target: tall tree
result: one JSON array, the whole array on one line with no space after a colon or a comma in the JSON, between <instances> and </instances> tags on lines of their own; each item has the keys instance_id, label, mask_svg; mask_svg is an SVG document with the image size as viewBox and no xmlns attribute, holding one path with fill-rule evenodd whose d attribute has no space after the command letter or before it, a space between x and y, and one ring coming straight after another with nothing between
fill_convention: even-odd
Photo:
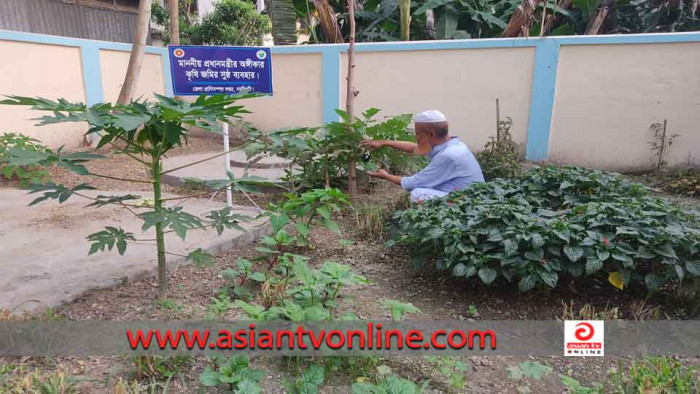
<instances>
[{"instance_id":1,"label":"tall tree","mask_svg":"<svg viewBox=\"0 0 700 394\"><path fill-rule=\"evenodd\" d=\"M171 45L180 45L179 28L179 0L168 0L168 4L170 16L169 30L170 42Z\"/></svg>"},{"instance_id":2,"label":"tall tree","mask_svg":"<svg viewBox=\"0 0 700 394\"><path fill-rule=\"evenodd\" d=\"M150 32L149 24L151 15L152 0L140 0L139 7L138 19L133 39L132 49L126 74L118 99L118 103L123 104L128 104L132 99L136 90L139 76L142 68L145 55L145 48L148 36Z\"/></svg>"},{"instance_id":3,"label":"tall tree","mask_svg":"<svg viewBox=\"0 0 700 394\"><path fill-rule=\"evenodd\" d=\"M347 56L348 60L347 73L347 86L346 107L346 111L349 115L350 120L350 124L354 124L354 99L358 93L355 89L354 84L354 70L355 66L354 59L354 51L356 31L355 20L355 2L352 0L348 0L350 33L348 52ZM348 164L348 190L352 201L356 201L357 195L357 186L356 163L353 158Z\"/></svg>"}]
</instances>

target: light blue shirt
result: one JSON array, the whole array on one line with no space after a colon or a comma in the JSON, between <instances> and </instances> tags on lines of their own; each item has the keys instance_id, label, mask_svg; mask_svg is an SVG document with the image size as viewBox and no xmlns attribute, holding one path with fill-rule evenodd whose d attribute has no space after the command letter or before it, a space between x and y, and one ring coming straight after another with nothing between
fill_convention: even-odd
<instances>
[{"instance_id":1,"label":"light blue shirt","mask_svg":"<svg viewBox=\"0 0 700 394\"><path fill-rule=\"evenodd\" d=\"M416 188L429 188L449 193L456 190L460 190L475 182L485 182L480 166L469 148L457 137L453 137L449 140L434 147L425 155L430 159L430 163L422 170L414 175L401 178L401 186L406 190L412 190Z\"/></svg>"}]
</instances>

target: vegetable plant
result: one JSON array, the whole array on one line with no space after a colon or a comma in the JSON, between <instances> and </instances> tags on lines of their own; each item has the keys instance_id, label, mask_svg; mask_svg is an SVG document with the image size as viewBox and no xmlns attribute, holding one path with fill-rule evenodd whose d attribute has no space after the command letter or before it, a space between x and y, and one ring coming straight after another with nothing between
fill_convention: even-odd
<instances>
[{"instance_id":1,"label":"vegetable plant","mask_svg":"<svg viewBox=\"0 0 700 394\"><path fill-rule=\"evenodd\" d=\"M433 200L396 213L397 236L388 243L407 245L417 265L433 260L437 269L449 272L458 277L477 278L488 286L500 278L517 286L523 292L542 286L555 288L561 277L606 276L610 284L620 289L643 284L650 292L667 283L675 283L700 276L700 225L697 213L680 209L665 199L653 197L647 189L613 174L579 168L546 166L533 169L516 179L495 181L473 185L462 191L452 193L444 199Z\"/></svg>"},{"instance_id":2,"label":"vegetable plant","mask_svg":"<svg viewBox=\"0 0 700 394\"><path fill-rule=\"evenodd\" d=\"M27 187L31 184L39 184L49 181L49 175L47 171L39 166L30 164L26 165L17 164L15 165L3 164L11 155L10 151L15 150L23 150L31 152L49 152L48 148L42 145L40 141L19 133L4 133L0 138L0 170L3 176L9 180L11 180L16 177L19 181L21 186Z\"/></svg>"},{"instance_id":3,"label":"vegetable plant","mask_svg":"<svg viewBox=\"0 0 700 394\"><path fill-rule=\"evenodd\" d=\"M351 159L360 164L360 169L375 170L380 166L395 170L409 170L421 163L419 158L406 156L385 147L372 153L366 162L361 157L367 153L357 147L362 139L376 139L414 141L414 134L408 130L412 115L401 115L380 121L373 119L380 110L373 108L364 112L362 117L350 122L350 117L345 111L336 110L342 121L328 123L323 129L315 128L300 128L263 133L254 130L250 134L252 140L245 150L248 157L254 162L267 155L282 157L290 161L291 168L287 170L286 178L292 185L294 190L344 185L347 175L347 164Z\"/></svg>"},{"instance_id":4,"label":"vegetable plant","mask_svg":"<svg viewBox=\"0 0 700 394\"><path fill-rule=\"evenodd\" d=\"M225 228L243 230L238 222L248 220L245 216L236 214L229 208L211 211L204 219L183 211L182 207L170 203L187 200L198 195L169 198L162 197L161 179L163 175L196 163L191 163L174 169L164 170L162 160L171 150L187 142L187 126L195 126L214 132L218 131L217 123L247 112L241 105L237 105L238 100L256 96L252 95L227 96L227 95L200 96L192 102L156 95L155 101L133 101L127 105L104 103L87 106L82 103L72 103L62 99L56 101L40 98L10 96L0 104L31 106L35 110L47 111L52 114L39 118L39 125L67 122L86 122L90 127L87 133L100 133L98 148L111 146L113 155L124 155L148 169L151 179L131 179L108 176L90 171L84 164L88 161L104 157L87 151L67 154L60 149L56 151L12 148L7 151L6 166L46 166L55 165L79 174L153 185L153 198L137 203L142 197L130 194L114 196L100 195L92 198L83 192L95 188L85 183L72 187L50 183L30 186L31 193L43 192L43 196L34 200L30 205L49 199L57 199L60 204L75 195L90 199L94 207L114 205L124 208L143 221L143 231L155 227L155 245L157 250L159 298L165 298L167 291L165 232L174 232L184 241L188 230L211 227L221 234ZM124 255L128 242L139 241L134 234L115 226L108 226L102 231L89 235L88 240L92 243L89 254L112 249L116 245L118 253ZM247 187L246 179L235 179L230 172L228 179L210 182L220 189L230 186L237 190ZM212 261L213 257L198 249L186 257L194 262Z\"/></svg>"},{"instance_id":5,"label":"vegetable plant","mask_svg":"<svg viewBox=\"0 0 700 394\"><path fill-rule=\"evenodd\" d=\"M312 394L319 393L319 387L324 384L325 374L323 366L316 364L312 364L294 381L285 380L284 385L285 388L289 394Z\"/></svg>"},{"instance_id":6,"label":"vegetable plant","mask_svg":"<svg viewBox=\"0 0 700 394\"><path fill-rule=\"evenodd\" d=\"M341 207L349 204L347 195L338 189L332 188L315 189L305 192L298 196L290 193L286 194L287 200L275 205L271 205L267 212L260 215L269 217L275 238L267 237L262 241L269 246L286 245L294 241L299 246L308 246L311 228L316 225L321 225L339 234L340 230L336 222L331 219L332 212L340 211ZM291 222L297 231L298 237L289 238L284 230L285 226Z\"/></svg>"},{"instance_id":7,"label":"vegetable plant","mask_svg":"<svg viewBox=\"0 0 700 394\"><path fill-rule=\"evenodd\" d=\"M200 381L204 386L211 387L226 387L230 392L239 393L261 393L261 388L258 383L264 378L264 372L250 367L250 359L246 356L235 356L228 359L214 358L215 370L208 366L200 376Z\"/></svg>"}]
</instances>

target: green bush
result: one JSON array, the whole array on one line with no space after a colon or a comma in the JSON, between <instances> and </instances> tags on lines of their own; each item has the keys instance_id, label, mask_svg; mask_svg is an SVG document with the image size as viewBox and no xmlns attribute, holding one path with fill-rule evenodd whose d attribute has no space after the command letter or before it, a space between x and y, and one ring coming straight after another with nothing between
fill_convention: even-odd
<instances>
[{"instance_id":1,"label":"green bush","mask_svg":"<svg viewBox=\"0 0 700 394\"><path fill-rule=\"evenodd\" d=\"M11 155L11 150L20 150L34 152L49 152L48 148L44 146L37 140L22 134L16 133L5 133L0 138L0 170L3 176L10 180L16 177L22 186L27 186L31 184L43 183L49 180L49 175L47 171L41 167L36 165L27 165L23 166L3 164L4 159L8 159Z\"/></svg>"},{"instance_id":2,"label":"green bush","mask_svg":"<svg viewBox=\"0 0 700 394\"><path fill-rule=\"evenodd\" d=\"M235 0L221 0L215 3L214 10L203 18L201 23L193 26L189 31L191 43L197 45L262 45L263 35L272 31L268 16L257 13L254 3Z\"/></svg>"},{"instance_id":3,"label":"green bush","mask_svg":"<svg viewBox=\"0 0 700 394\"><path fill-rule=\"evenodd\" d=\"M613 174L570 167L561 168L548 166L530 170L518 178L475 184L462 191L452 193L444 199L433 200L394 214L398 231L389 244L407 244L417 266L428 260L435 260L438 269L451 271L454 276L470 278L477 275L487 286L501 276L524 292L540 286L555 287L562 276L575 277L606 273L611 284L619 288L636 284L644 284L651 291L668 282L700 276L700 226L697 213L685 212L663 199L651 197L647 189Z\"/></svg>"},{"instance_id":4,"label":"green bush","mask_svg":"<svg viewBox=\"0 0 700 394\"><path fill-rule=\"evenodd\" d=\"M196 21L198 15L185 16L186 11L181 1L180 8L180 19L179 23L180 43L184 45L262 45L263 36L271 31L270 21L268 17L257 12L254 3L237 0L220 0L215 3L214 10L202 18L201 23ZM156 24L164 27L163 32L163 39L167 45L170 41L169 33L170 13L168 9L157 2L153 2L152 9L152 21Z\"/></svg>"},{"instance_id":5,"label":"green bush","mask_svg":"<svg viewBox=\"0 0 700 394\"><path fill-rule=\"evenodd\" d=\"M616 391L624 394L631 393L662 393L687 394L700 392L700 379L696 375L696 368L690 367L685 367L679 362L670 358L664 357L654 357L639 361L635 361L629 369L629 376L624 376L621 369L614 375L611 383Z\"/></svg>"},{"instance_id":6,"label":"green bush","mask_svg":"<svg viewBox=\"0 0 700 394\"><path fill-rule=\"evenodd\" d=\"M409 141L414 141L414 135L408 128L412 118L410 114L387 118L380 122L373 117L380 111L374 107L364 112L362 117L356 118L351 124L348 114L340 110L336 111L343 120L327 124L324 129L312 128L302 128L276 131L269 133L254 131L250 132L251 142L247 144L245 151L249 159L254 160L262 156L276 156L289 160L298 170L287 170L286 180L292 182L296 189L322 188L327 183L333 187L343 186L347 180L347 171L348 163L351 159L356 161L360 170L376 171L380 167L396 172L403 171L411 171L418 168L422 162L422 158L399 153L389 148L383 148L372 152L368 162L361 161L364 153L358 146L363 139L375 139Z\"/></svg>"}]
</instances>

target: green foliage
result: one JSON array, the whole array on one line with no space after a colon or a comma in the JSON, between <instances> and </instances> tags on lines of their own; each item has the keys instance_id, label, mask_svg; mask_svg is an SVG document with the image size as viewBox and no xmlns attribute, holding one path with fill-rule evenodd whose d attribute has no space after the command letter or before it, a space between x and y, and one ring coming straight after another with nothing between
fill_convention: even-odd
<instances>
[{"instance_id":1,"label":"green foliage","mask_svg":"<svg viewBox=\"0 0 700 394\"><path fill-rule=\"evenodd\" d=\"M161 381L172 378L179 373L185 366L191 362L192 358L188 356L175 356L171 357L151 356L136 356L131 359L134 365L136 375L141 378L146 378L152 381Z\"/></svg>"},{"instance_id":2,"label":"green foliage","mask_svg":"<svg viewBox=\"0 0 700 394\"><path fill-rule=\"evenodd\" d=\"M383 305L384 308L390 311L392 319L392 321L400 321L405 314L418 314L422 311L411 303L405 303L397 300L385 299Z\"/></svg>"},{"instance_id":3,"label":"green foliage","mask_svg":"<svg viewBox=\"0 0 700 394\"><path fill-rule=\"evenodd\" d=\"M571 394L605 394L604 385L594 382L591 387L587 387L582 385L577 380L566 375L559 375L561 381L568 389Z\"/></svg>"},{"instance_id":4,"label":"green foliage","mask_svg":"<svg viewBox=\"0 0 700 394\"><path fill-rule=\"evenodd\" d=\"M217 387L222 386L226 387L230 392L240 394L253 394L260 393L261 389L259 383L264 377L264 371L256 369L250 368L250 360L248 356L234 356L227 360L218 358L214 358L215 369L208 367L205 370L200 376L200 381L204 386L211 387Z\"/></svg>"},{"instance_id":5,"label":"green foliage","mask_svg":"<svg viewBox=\"0 0 700 394\"><path fill-rule=\"evenodd\" d=\"M512 178L518 176L521 172L520 154L518 144L512 140L510 129L512 125L512 120L508 117L507 120L499 122L496 136L491 136L484 149L476 154L476 158L479 163L486 180L491 180L497 178Z\"/></svg>"},{"instance_id":6,"label":"green foliage","mask_svg":"<svg viewBox=\"0 0 700 394\"><path fill-rule=\"evenodd\" d=\"M276 298L264 306L244 302L240 300L234 304L253 320L267 320L282 319L294 321L317 321L331 319L337 309L338 301L342 290L345 286L369 283L365 277L352 273L350 267L333 262L325 262L320 269L310 269L305 261L309 259L302 256L295 256L282 267L285 272L284 276L274 278L273 283L283 283L282 291L275 294ZM291 263L291 267L287 264Z\"/></svg>"},{"instance_id":7,"label":"green foliage","mask_svg":"<svg viewBox=\"0 0 700 394\"><path fill-rule=\"evenodd\" d=\"M298 196L290 193L286 194L286 200L278 204L270 206L267 212L260 215L269 217L273 232L279 236L273 239L268 237L262 242L272 246L294 241L301 247L309 244L311 227L318 225L325 227L339 234L340 230L336 222L332 220L332 213L339 211L343 205L349 205L348 196L338 189L332 188L310 190ZM279 234L290 221L294 226L298 235L295 239L286 238L286 233Z\"/></svg>"},{"instance_id":8,"label":"green foliage","mask_svg":"<svg viewBox=\"0 0 700 394\"><path fill-rule=\"evenodd\" d=\"M205 316L205 320L218 320L228 311L236 307L236 304L232 302L231 298L227 294L222 292L216 297L210 298L211 302L207 307L207 312Z\"/></svg>"},{"instance_id":9,"label":"green foliage","mask_svg":"<svg viewBox=\"0 0 700 394\"><path fill-rule=\"evenodd\" d=\"M543 376L552 372L554 370L551 367L541 364L535 361L525 361L516 366L512 366L507 369L507 373L510 379L518 381L524 377L533 378L539 381Z\"/></svg>"},{"instance_id":10,"label":"green foliage","mask_svg":"<svg viewBox=\"0 0 700 394\"><path fill-rule=\"evenodd\" d=\"M285 388L289 394L315 394L319 393L319 388L324 382L325 376L324 367L317 364L312 364L293 382L287 380L283 383Z\"/></svg>"},{"instance_id":11,"label":"green foliage","mask_svg":"<svg viewBox=\"0 0 700 394\"><path fill-rule=\"evenodd\" d=\"M245 219L239 215L234 215L229 208L211 212L205 220L185 212L178 206L168 207L162 197L161 178L167 171L163 170L162 158L173 149L187 142L187 126L194 126L213 132L218 132L218 122L227 121L249 111L236 104L239 99L257 97L249 94L232 96L220 94L211 96L200 95L193 102L157 95L155 101L133 101L128 104L99 103L88 107L82 103L73 103L63 99L54 100L14 96L10 96L0 104L30 106L34 109L52 113L39 119L39 125L55 124L65 122L86 122L89 126L88 133L97 133L101 136L97 148L109 145L114 146L113 154L126 156L145 167L151 177L150 182L139 179L120 179L126 181L153 184L153 200L134 204L129 201L141 198L134 195L91 197L80 192L94 188L86 184L81 184L71 188L51 183L29 186L30 193L43 192L43 196L32 201L31 205L50 199L57 199L60 204L75 194L94 201L89 206L97 207L115 205L125 208L143 220L143 232L155 226L156 243L159 271L159 295L164 298L167 287L164 234L166 228L176 233L184 241L188 230L207 227L214 227L220 235L224 228L243 230L237 222ZM9 166L59 166L81 175L104 176L90 172L84 165L88 161L103 157L89 152L63 153L61 148L55 151L50 150L22 149L16 147L7 151L8 155L2 160ZM134 235L116 227L108 227L87 237L91 241L90 254L117 246L118 253L124 254L129 241L137 241ZM216 185L222 189L230 185L238 189L246 186L230 175L228 181L216 181ZM188 258L199 261L207 258L203 253L196 252ZM145 210L138 213L134 210Z\"/></svg>"},{"instance_id":12,"label":"green foliage","mask_svg":"<svg viewBox=\"0 0 700 394\"><path fill-rule=\"evenodd\" d=\"M134 233L126 232L121 228L117 228L108 226L102 231L92 234L87 237L89 241L93 242L90 248L89 255L93 254L99 251L104 251L105 249L112 250L115 244L120 255L124 255L127 245L127 241L135 241Z\"/></svg>"},{"instance_id":13,"label":"green foliage","mask_svg":"<svg viewBox=\"0 0 700 394\"><path fill-rule=\"evenodd\" d=\"M428 387L429 381L425 381L421 387L412 381L400 378L395 375L391 375L375 384L364 382L355 383L351 386L352 394L419 394L425 392Z\"/></svg>"},{"instance_id":14,"label":"green foliage","mask_svg":"<svg viewBox=\"0 0 700 394\"><path fill-rule=\"evenodd\" d=\"M296 170L288 169L286 179L297 189L305 189L323 187L327 180L331 186L342 186L347 177L347 164L351 159L359 164L359 168L374 171L380 166L393 171L400 170L408 170L421 164L419 158L402 154L388 148L382 148L372 153L369 162L363 163L360 159L365 152L358 147L360 141L364 139L376 139L410 141L414 140L414 135L407 128L411 121L411 115L402 115L378 121L373 119L380 110L373 108L364 112L362 117L357 118L350 124L348 114L340 110L336 110L343 121L328 123L323 130L312 128L305 128L276 131L269 133L253 131L249 134L253 140L246 148L246 155L253 160L266 155L277 156L289 160Z\"/></svg>"},{"instance_id":15,"label":"green foliage","mask_svg":"<svg viewBox=\"0 0 700 394\"><path fill-rule=\"evenodd\" d=\"M202 250L201 248L197 248L191 252L187 256L187 261L191 261L195 266L199 268L204 266L211 267L215 265L216 260L215 256Z\"/></svg>"},{"instance_id":16,"label":"green foliage","mask_svg":"<svg viewBox=\"0 0 700 394\"><path fill-rule=\"evenodd\" d=\"M41 145L40 141L19 133L4 133L0 138L0 173L6 178L10 180L16 177L19 181L21 186L25 187L31 184L39 184L49 181L49 175L46 170L36 165L15 165L5 164L5 161L12 156L11 151L42 152L46 152L49 150L45 146Z\"/></svg>"},{"instance_id":17,"label":"green foliage","mask_svg":"<svg viewBox=\"0 0 700 394\"><path fill-rule=\"evenodd\" d=\"M633 362L629 370L629 376L625 377L622 372L622 367L618 368L617 374L613 375L613 384L617 392L626 393L670 393L687 394L700 392L700 379L696 374L696 370L691 367L684 367L680 362L668 357L655 357Z\"/></svg>"},{"instance_id":18,"label":"green foliage","mask_svg":"<svg viewBox=\"0 0 700 394\"><path fill-rule=\"evenodd\" d=\"M62 371L42 374L37 368L33 373L25 373L4 383L0 378L0 391L9 393L54 394L70 394L79 393L78 380Z\"/></svg>"},{"instance_id":19,"label":"green foliage","mask_svg":"<svg viewBox=\"0 0 700 394\"><path fill-rule=\"evenodd\" d=\"M461 392L464 388L467 382L466 372L470 371L468 365L461 361L456 357L447 357L429 356L425 358L434 366L429 375L432 375L433 370L437 371L441 374L447 377L451 389L455 390L455 392Z\"/></svg>"},{"instance_id":20,"label":"green foliage","mask_svg":"<svg viewBox=\"0 0 700 394\"><path fill-rule=\"evenodd\" d=\"M206 15L198 23L196 15L186 15L186 10L182 1L180 1L180 19L179 23L180 43L184 45L233 45L237 46L256 45L262 45L262 39L264 35L270 32L270 21L266 15L257 13L254 3L237 0L223 0L215 3L214 10ZM169 10L157 2L153 2L151 15L152 21L159 25L164 27L163 37L166 44L170 41L169 33L170 17Z\"/></svg>"},{"instance_id":21,"label":"green foliage","mask_svg":"<svg viewBox=\"0 0 700 394\"><path fill-rule=\"evenodd\" d=\"M473 185L463 191L396 213L397 235L391 243L407 244L417 265L435 258L438 270L448 270L455 276L468 278L477 277L487 286L501 276L524 292L539 286L556 287L560 277L620 273L624 286L644 285L651 291L667 283L699 276L700 226L697 213L683 211L664 199L651 197L645 188L612 174L578 168L549 166L530 170L518 179L495 181Z\"/></svg>"},{"instance_id":22,"label":"green foliage","mask_svg":"<svg viewBox=\"0 0 700 394\"><path fill-rule=\"evenodd\" d=\"M216 3L212 12L203 17L202 22L194 26L190 31L191 43L197 45L262 45L262 39L264 35L270 32L270 21L266 15L259 14L256 10L254 3L237 0L221 0Z\"/></svg>"}]
</instances>

